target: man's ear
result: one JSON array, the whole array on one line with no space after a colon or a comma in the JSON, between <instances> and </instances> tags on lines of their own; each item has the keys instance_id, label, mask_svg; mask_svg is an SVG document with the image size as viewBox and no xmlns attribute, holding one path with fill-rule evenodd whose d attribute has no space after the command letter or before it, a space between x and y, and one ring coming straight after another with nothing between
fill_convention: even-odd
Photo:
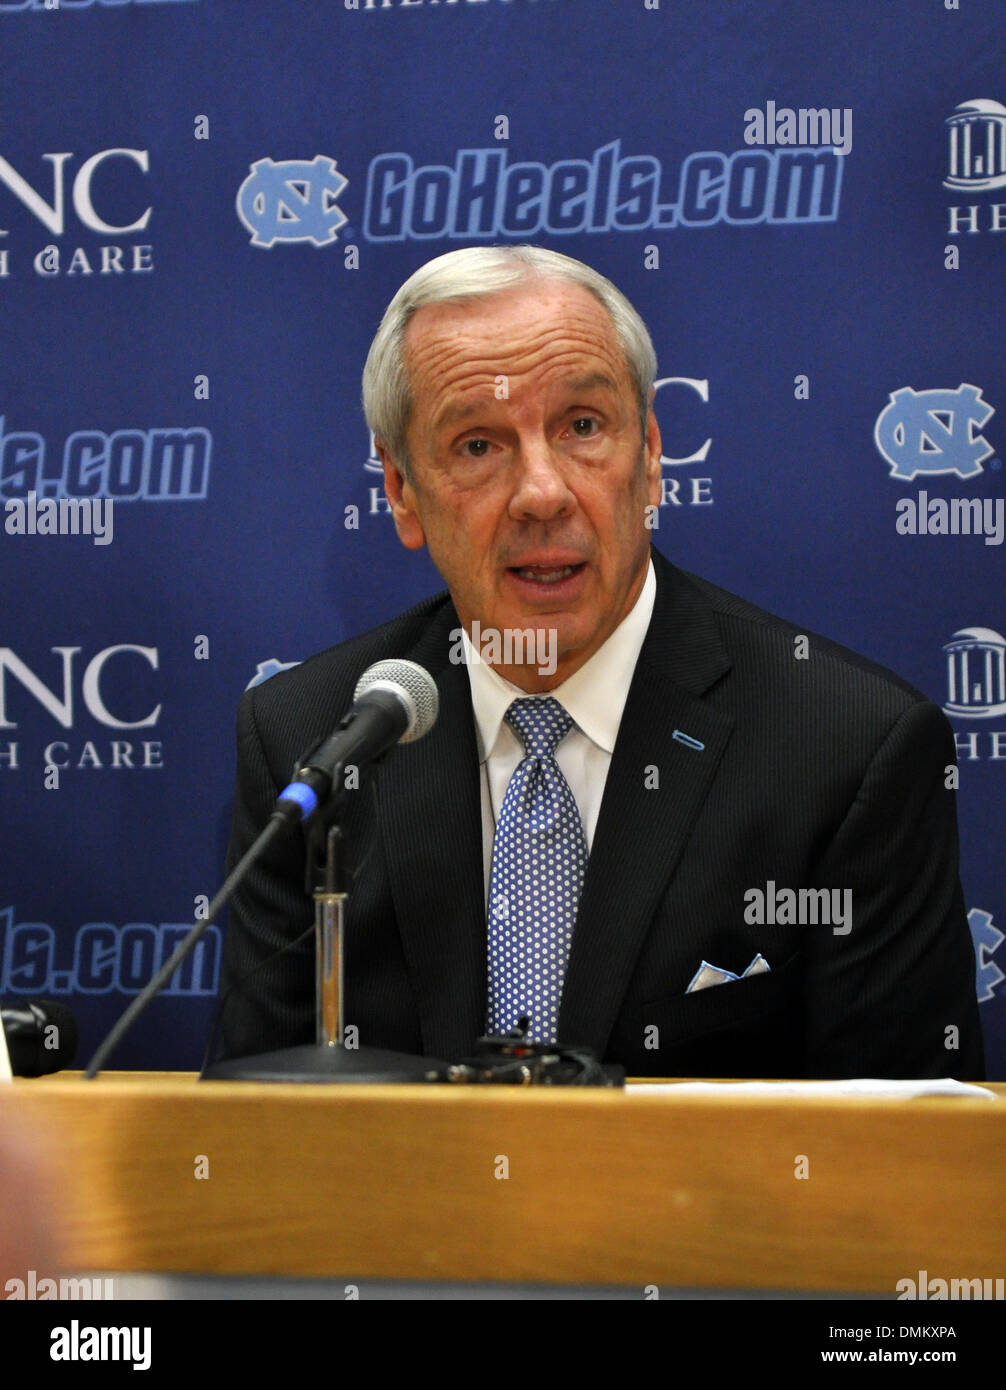
<instances>
[{"instance_id":1,"label":"man's ear","mask_svg":"<svg viewBox=\"0 0 1006 1390\"><path fill-rule=\"evenodd\" d=\"M662 472L661 468L662 444L660 433L653 408L651 395L651 405L648 413L647 430L644 450L647 485L651 504L660 506L662 492Z\"/></svg>"},{"instance_id":2,"label":"man's ear","mask_svg":"<svg viewBox=\"0 0 1006 1390\"><path fill-rule=\"evenodd\" d=\"M384 469L385 494L391 507L394 524L401 543L408 549L419 549L425 545L426 540L418 509L416 492L381 441L375 441L376 451Z\"/></svg>"}]
</instances>

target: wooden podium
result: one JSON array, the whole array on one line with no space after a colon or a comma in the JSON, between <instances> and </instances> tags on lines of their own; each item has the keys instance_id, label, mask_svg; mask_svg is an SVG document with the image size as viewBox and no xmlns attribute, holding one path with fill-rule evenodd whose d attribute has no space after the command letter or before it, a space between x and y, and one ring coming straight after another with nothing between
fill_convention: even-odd
<instances>
[{"instance_id":1,"label":"wooden podium","mask_svg":"<svg viewBox=\"0 0 1006 1390\"><path fill-rule=\"evenodd\" d=\"M996 1086L1000 1099L877 1100L661 1096L600 1090L427 1086L386 1087L199 1083L187 1073L108 1074L91 1083L67 1076L0 1087L0 1123L13 1111L45 1152L68 1206L52 1216L65 1226L69 1266L82 1270L714 1287L894 1293L901 1278L1003 1278L1006 1269L1006 1086Z\"/></svg>"}]
</instances>

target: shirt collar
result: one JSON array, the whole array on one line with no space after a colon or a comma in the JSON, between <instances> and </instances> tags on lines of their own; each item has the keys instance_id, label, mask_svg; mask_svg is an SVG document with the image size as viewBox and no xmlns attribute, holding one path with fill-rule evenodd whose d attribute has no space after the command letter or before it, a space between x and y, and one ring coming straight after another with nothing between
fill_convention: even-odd
<instances>
[{"instance_id":1,"label":"shirt collar","mask_svg":"<svg viewBox=\"0 0 1006 1390\"><path fill-rule=\"evenodd\" d=\"M608 754L612 754L632 677L651 618L656 594L656 577L651 557L642 589L632 609L593 656L559 686L547 693L559 701L581 731ZM519 689L478 657L466 630L462 630L464 653L470 682L480 761L484 763L496 745L507 709L515 698L526 698L529 692Z\"/></svg>"}]
</instances>

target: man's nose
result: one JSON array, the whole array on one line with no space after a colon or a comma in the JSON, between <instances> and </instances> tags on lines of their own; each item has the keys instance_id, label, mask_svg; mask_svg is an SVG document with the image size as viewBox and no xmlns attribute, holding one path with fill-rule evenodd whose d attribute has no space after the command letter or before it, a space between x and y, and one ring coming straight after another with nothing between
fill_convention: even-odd
<instances>
[{"instance_id":1,"label":"man's nose","mask_svg":"<svg viewBox=\"0 0 1006 1390\"><path fill-rule=\"evenodd\" d=\"M516 474L510 504L511 515L518 519L546 521L568 514L576 504L575 496L570 489L563 470L563 459L544 436L537 436L521 440L516 460Z\"/></svg>"}]
</instances>

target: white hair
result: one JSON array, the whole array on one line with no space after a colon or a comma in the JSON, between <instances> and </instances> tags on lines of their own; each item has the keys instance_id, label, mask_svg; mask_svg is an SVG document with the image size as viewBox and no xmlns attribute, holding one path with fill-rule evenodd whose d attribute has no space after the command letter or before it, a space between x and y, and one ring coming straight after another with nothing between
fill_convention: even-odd
<instances>
[{"instance_id":1,"label":"white hair","mask_svg":"<svg viewBox=\"0 0 1006 1390\"><path fill-rule=\"evenodd\" d=\"M571 281L590 291L609 313L636 394L642 433L645 441L650 398L656 371L656 356L645 323L629 301L611 281L581 261L548 249L531 245L462 248L442 255L421 266L399 289L388 306L370 348L363 373L363 404L368 426L407 478L410 466L405 440L413 402L404 355L404 334L411 317L425 305L490 296L534 278Z\"/></svg>"}]
</instances>

